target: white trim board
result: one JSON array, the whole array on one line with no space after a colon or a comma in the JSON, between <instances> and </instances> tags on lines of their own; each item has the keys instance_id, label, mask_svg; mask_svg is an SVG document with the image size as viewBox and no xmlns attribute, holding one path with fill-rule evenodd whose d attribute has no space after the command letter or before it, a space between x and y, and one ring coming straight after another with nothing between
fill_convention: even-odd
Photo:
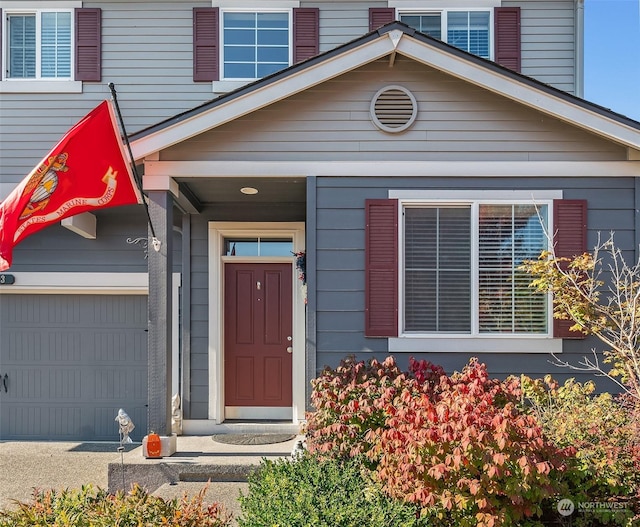
<instances>
[{"instance_id":1,"label":"white trim board","mask_svg":"<svg viewBox=\"0 0 640 527\"><path fill-rule=\"evenodd\" d=\"M58 272L45 273L37 272L13 272L9 270L6 274L12 274L15 278L15 284L0 287L0 294L144 294L148 294L148 273L92 273Z\"/></svg>"},{"instance_id":2,"label":"white trim board","mask_svg":"<svg viewBox=\"0 0 640 527\"><path fill-rule=\"evenodd\" d=\"M145 161L145 174L143 178L144 190L167 188L172 177L206 178L219 177L289 177L324 176L383 177L392 174L404 177L497 177L537 178L541 177L578 178L636 177L640 176L640 157L638 161L568 162L538 161L506 162L502 161L486 162L456 161L435 162L411 161L402 162L392 161L273 161Z\"/></svg>"},{"instance_id":3,"label":"white trim board","mask_svg":"<svg viewBox=\"0 0 640 527\"><path fill-rule=\"evenodd\" d=\"M515 337L493 338L486 338L475 336L468 338L433 338L407 337L389 338L389 353L407 352L412 353L462 353L468 354L479 353L505 353L514 354L533 353L537 354L562 353L562 338L521 338Z\"/></svg>"}]
</instances>

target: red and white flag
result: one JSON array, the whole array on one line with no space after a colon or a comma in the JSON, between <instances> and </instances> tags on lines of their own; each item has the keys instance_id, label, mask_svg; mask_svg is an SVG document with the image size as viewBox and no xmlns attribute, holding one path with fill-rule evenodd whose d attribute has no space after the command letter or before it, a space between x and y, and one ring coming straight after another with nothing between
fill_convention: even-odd
<instances>
[{"instance_id":1,"label":"red and white flag","mask_svg":"<svg viewBox=\"0 0 640 527\"><path fill-rule=\"evenodd\" d=\"M28 236L67 217L93 210L122 205L142 203L115 119L114 111L109 101L104 101L68 131L58 144L54 147L34 170L20 183L0 205L0 272L11 266L13 248Z\"/></svg>"}]
</instances>

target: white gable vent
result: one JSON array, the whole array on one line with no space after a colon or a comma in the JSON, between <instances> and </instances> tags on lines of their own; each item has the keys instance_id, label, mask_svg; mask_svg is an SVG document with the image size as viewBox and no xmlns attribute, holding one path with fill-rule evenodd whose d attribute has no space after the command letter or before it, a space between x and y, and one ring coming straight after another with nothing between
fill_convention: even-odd
<instances>
[{"instance_id":1,"label":"white gable vent","mask_svg":"<svg viewBox=\"0 0 640 527\"><path fill-rule=\"evenodd\" d=\"M404 131L412 125L416 118L418 109L416 100L412 93L402 86L394 85L390 85L379 90L372 99L370 107L371 118L376 126L385 132L396 133Z\"/></svg>"}]
</instances>

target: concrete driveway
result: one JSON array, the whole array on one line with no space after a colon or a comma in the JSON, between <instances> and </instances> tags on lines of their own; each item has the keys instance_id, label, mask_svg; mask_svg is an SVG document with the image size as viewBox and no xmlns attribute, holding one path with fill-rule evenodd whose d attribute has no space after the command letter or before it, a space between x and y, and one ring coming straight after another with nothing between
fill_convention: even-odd
<instances>
[{"instance_id":1,"label":"concrete driveway","mask_svg":"<svg viewBox=\"0 0 640 527\"><path fill-rule=\"evenodd\" d=\"M117 451L119 443L38 442L22 441L0 442L0 509L15 508L15 500L24 501L30 500L34 489L49 489L78 488L89 483L106 489L108 481L108 463L120 461L120 455ZM140 445L128 445L129 451Z\"/></svg>"}]
</instances>

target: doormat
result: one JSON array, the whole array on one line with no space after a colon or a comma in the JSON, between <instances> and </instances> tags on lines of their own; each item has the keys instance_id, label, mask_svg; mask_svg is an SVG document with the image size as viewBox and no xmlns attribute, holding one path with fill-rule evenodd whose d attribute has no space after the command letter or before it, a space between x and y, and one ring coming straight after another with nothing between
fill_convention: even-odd
<instances>
[{"instance_id":1,"label":"doormat","mask_svg":"<svg viewBox=\"0 0 640 527\"><path fill-rule=\"evenodd\" d=\"M235 445L264 445L285 442L293 439L297 436L293 434L261 433L263 434L217 434L212 436L213 440L220 443Z\"/></svg>"}]
</instances>

